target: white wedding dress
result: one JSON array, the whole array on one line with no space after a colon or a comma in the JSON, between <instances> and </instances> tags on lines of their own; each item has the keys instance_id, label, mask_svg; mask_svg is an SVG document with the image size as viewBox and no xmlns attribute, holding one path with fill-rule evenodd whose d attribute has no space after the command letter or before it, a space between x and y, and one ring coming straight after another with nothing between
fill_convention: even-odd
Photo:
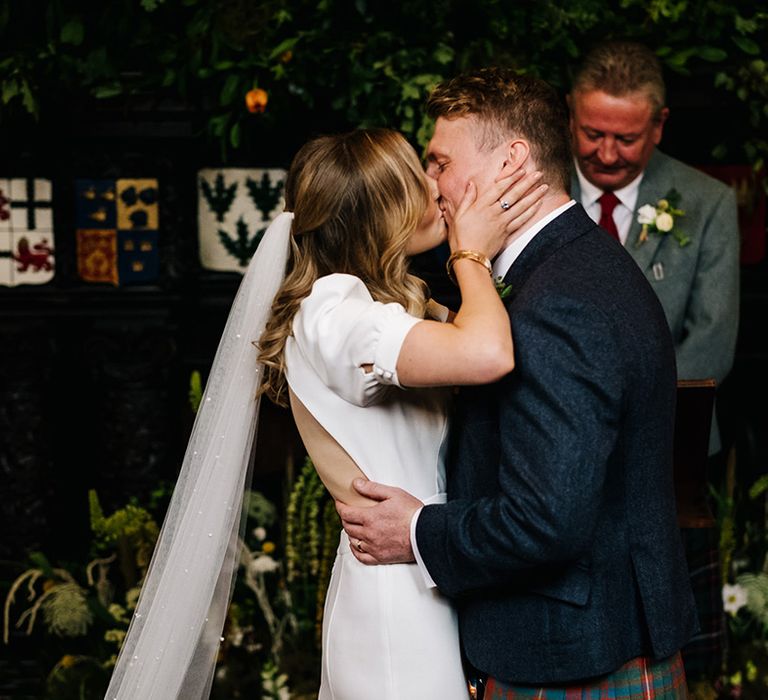
<instances>
[{"instance_id":1,"label":"white wedding dress","mask_svg":"<svg viewBox=\"0 0 768 700\"><path fill-rule=\"evenodd\" d=\"M406 334L419 319L407 314L401 305L376 303L358 277L335 273L318 280L293 321L293 336L286 341L286 373L291 391L370 479L405 489L426 503L445 501L445 480L440 450L446 429L445 390L404 390L399 388L396 370L397 357ZM347 535L342 533L326 600L323 628L322 676L319 700L402 700L407 697L428 700L466 700L468 694L460 657L456 615L449 602L426 584L416 564L365 566L350 553Z\"/></svg>"}]
</instances>

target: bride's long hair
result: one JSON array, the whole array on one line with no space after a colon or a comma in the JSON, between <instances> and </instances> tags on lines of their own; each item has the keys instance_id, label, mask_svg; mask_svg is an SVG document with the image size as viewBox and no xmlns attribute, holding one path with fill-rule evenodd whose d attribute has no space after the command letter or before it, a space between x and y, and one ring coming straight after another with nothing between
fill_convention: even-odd
<instances>
[{"instance_id":1,"label":"bride's long hair","mask_svg":"<svg viewBox=\"0 0 768 700\"><path fill-rule=\"evenodd\" d=\"M296 155L287 176L285 191L286 209L294 213L289 256L285 279L274 300L269 320L259 342L259 361L265 365L264 380L260 391L281 405L286 405L286 382L284 374L284 351L286 339L292 332L292 323L302 300L309 294L317 278L333 273L346 273L360 277L376 301L401 303L411 314L423 316L426 298L424 282L408 273L405 249L409 237L418 226L428 206L430 194L423 170L413 149L399 133L382 129L361 130L343 134L319 137L305 144Z\"/></svg>"}]
</instances>

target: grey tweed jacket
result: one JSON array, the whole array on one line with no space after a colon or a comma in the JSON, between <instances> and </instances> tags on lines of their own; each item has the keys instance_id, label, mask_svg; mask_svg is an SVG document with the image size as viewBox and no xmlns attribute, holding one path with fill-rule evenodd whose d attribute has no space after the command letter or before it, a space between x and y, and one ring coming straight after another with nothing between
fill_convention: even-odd
<instances>
[{"instance_id":1,"label":"grey tweed jacket","mask_svg":"<svg viewBox=\"0 0 768 700\"><path fill-rule=\"evenodd\" d=\"M729 187L701 172L656 150L650 159L639 188L637 207L656 203L674 189L682 195L679 206L686 214L677 221L679 227L692 241L682 249L671 235L650 235L646 242L639 244L641 226L634 215L625 248L639 265L661 302L674 340L678 379L697 379L714 378L720 385L733 365L739 318L739 252L740 246L735 195ZM581 201L579 182L574 172L571 193L576 201ZM721 446L715 423L709 451L715 452Z\"/></svg>"}]
</instances>

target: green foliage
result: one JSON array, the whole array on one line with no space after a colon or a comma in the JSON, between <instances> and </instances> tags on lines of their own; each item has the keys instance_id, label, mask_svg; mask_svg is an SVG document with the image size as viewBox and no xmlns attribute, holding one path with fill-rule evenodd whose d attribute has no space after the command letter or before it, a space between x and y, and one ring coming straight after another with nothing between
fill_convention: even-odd
<instances>
[{"instance_id":1,"label":"green foliage","mask_svg":"<svg viewBox=\"0 0 768 700\"><path fill-rule=\"evenodd\" d=\"M104 556L98 557L83 566L54 566L41 552L30 555L32 567L23 572L11 585L4 606L3 626L4 640L8 644L10 624L15 617L15 626L30 636L39 627L40 660L49 659L52 666L45 680L46 698L61 700L88 700L102 698L138 599L138 590L132 579L116 576L112 564L119 559L126 558L134 564L147 556L153 545L157 530L153 520L144 509L130 505L106 517L94 490L89 495L89 507L95 550L106 550ZM28 608L19 614L16 597L23 587ZM43 624L35 627L40 618Z\"/></svg>"},{"instance_id":2,"label":"green foliage","mask_svg":"<svg viewBox=\"0 0 768 700\"><path fill-rule=\"evenodd\" d=\"M198 411L202 398L203 391L201 381L201 376L199 371L195 370L190 374L190 383L189 387L188 398L191 410L195 413Z\"/></svg>"},{"instance_id":3,"label":"green foliage","mask_svg":"<svg viewBox=\"0 0 768 700\"><path fill-rule=\"evenodd\" d=\"M143 508L130 504L116 511L109 518L104 516L95 490L89 490L89 501L91 509L91 528L99 545L108 545L124 538L129 540L137 545L147 542L154 543L158 533L158 526L150 514Z\"/></svg>"},{"instance_id":4,"label":"green foliage","mask_svg":"<svg viewBox=\"0 0 768 700\"><path fill-rule=\"evenodd\" d=\"M733 100L732 124L741 127L743 152L733 152L733 143L711 144L719 155L749 159L758 166L768 151L764 135L768 121L765 68L768 57L768 11L746 0L620 0L558 0L518 3L481 0L468 4L450 0L405 0L397 4L342 0L271 0L267 2L185 0L173 3L162 0L104 4L98 14L77 0L48 3L43 23L36 14L6 3L0 15L0 36L6 57L0 61L1 114L54 115L61 105L85 98L98 100L151 96L178 100L205 115L207 135L221 144L222 151L248 149L254 130L294 123L302 113L327 129L377 125L401 129L414 143L425 144L431 127L423 114L423 100L435 83L468 67L495 64L543 77L562 90L567 89L573 67L588 46L614 35L651 44L671 72L710 79L716 98ZM244 94L255 85L267 91L270 100L265 114L248 114Z\"/></svg>"},{"instance_id":5,"label":"green foliage","mask_svg":"<svg viewBox=\"0 0 768 700\"><path fill-rule=\"evenodd\" d=\"M726 653L722 676L718 681L718 693L709 697L740 697L744 700L763 699L768 691L768 499L768 476L759 477L749 488L742 486L738 473L735 452L731 451L728 461L722 489L712 489L720 533L720 556L722 568L723 593L727 615L727 631Z\"/></svg>"},{"instance_id":6,"label":"green foliage","mask_svg":"<svg viewBox=\"0 0 768 700\"><path fill-rule=\"evenodd\" d=\"M89 490L89 496L91 527L94 537L94 549L101 552L116 548L122 575L128 587L138 584L143 578L149 565L154 544L160 531L156 522L147 510L135 504L129 504L105 518L95 490Z\"/></svg>"},{"instance_id":7,"label":"green foliage","mask_svg":"<svg viewBox=\"0 0 768 700\"><path fill-rule=\"evenodd\" d=\"M287 576L289 583L299 578L304 579L317 575L319 568L320 523L317 518L320 511L319 503L326 492L309 458L307 458L290 494L286 515L286 542Z\"/></svg>"},{"instance_id":8,"label":"green foliage","mask_svg":"<svg viewBox=\"0 0 768 700\"><path fill-rule=\"evenodd\" d=\"M252 491L245 492L244 501L246 505L247 517L255 526L259 527L268 528L275 524L277 517L277 507L260 492Z\"/></svg>"},{"instance_id":9,"label":"green foliage","mask_svg":"<svg viewBox=\"0 0 768 700\"><path fill-rule=\"evenodd\" d=\"M302 613L301 617L308 622L314 620L316 639L319 648L324 600L339 539L341 524L333 502L321 481L311 461L307 458L289 496L286 512L286 579L293 593L294 604Z\"/></svg>"}]
</instances>

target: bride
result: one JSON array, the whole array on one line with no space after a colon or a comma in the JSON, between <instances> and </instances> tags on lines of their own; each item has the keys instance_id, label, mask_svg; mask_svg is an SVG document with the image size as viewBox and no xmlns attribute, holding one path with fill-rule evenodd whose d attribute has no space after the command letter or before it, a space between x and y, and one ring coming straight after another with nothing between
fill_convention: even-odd
<instances>
[{"instance_id":1,"label":"bride","mask_svg":"<svg viewBox=\"0 0 768 700\"><path fill-rule=\"evenodd\" d=\"M536 186L540 173L508 173L504 163L491 190L478 194L471 183L456 210L439 210L435 183L426 177L411 146L397 133L385 130L360 130L311 140L296 155L285 184L286 211L271 224L241 284L217 352L177 484L134 616L107 692L106 699L203 699L209 694L217 649L237 565L240 515L258 409L254 396L265 393L279 404L289 402L306 447L326 487L337 500L360 505L365 501L350 485L359 475L406 489L427 503L444 499L445 482L440 451L446 429L447 386L491 382L514 369L510 323L490 273L490 261L510 235L533 217L546 185ZM415 564L367 567L352 557L343 531L326 601L320 700L391 700L412 697L464 700L468 695L461 665L456 618L450 604L424 583ZM439 245L447 236L450 247L449 271L461 289L462 304L456 316L426 299L424 284L407 272L407 257Z\"/></svg>"}]
</instances>

